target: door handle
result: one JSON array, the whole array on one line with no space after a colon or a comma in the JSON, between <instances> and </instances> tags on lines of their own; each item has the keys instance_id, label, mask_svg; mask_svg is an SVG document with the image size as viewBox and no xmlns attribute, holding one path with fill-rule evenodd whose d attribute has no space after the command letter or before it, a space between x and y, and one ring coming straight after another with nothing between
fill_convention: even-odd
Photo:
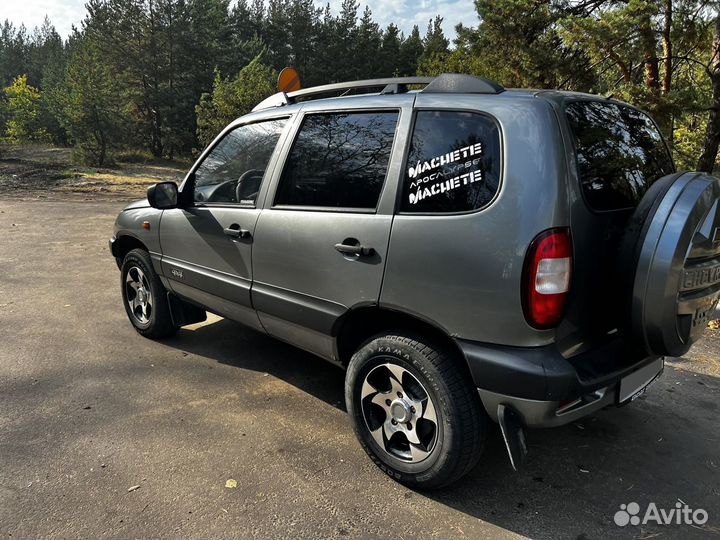
<instances>
[{"instance_id":1,"label":"door handle","mask_svg":"<svg viewBox=\"0 0 720 540\"><path fill-rule=\"evenodd\" d=\"M370 256L374 254L375 250L371 247L366 247L360 244L352 245L341 243L339 243L334 246L337 251L341 253L346 255L365 256Z\"/></svg>"},{"instance_id":2,"label":"door handle","mask_svg":"<svg viewBox=\"0 0 720 540\"><path fill-rule=\"evenodd\" d=\"M249 238L251 235L249 230L241 228L238 224L233 224L228 227L223 229L223 233L231 237L238 238Z\"/></svg>"}]
</instances>

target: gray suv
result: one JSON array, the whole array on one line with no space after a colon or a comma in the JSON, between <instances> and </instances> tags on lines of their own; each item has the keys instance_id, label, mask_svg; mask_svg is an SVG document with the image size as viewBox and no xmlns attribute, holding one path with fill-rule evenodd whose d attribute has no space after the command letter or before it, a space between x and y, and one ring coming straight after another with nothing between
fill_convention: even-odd
<instances>
[{"instance_id":1,"label":"gray suv","mask_svg":"<svg viewBox=\"0 0 720 540\"><path fill-rule=\"evenodd\" d=\"M720 294L720 180L700 173L677 172L659 129L648 115L624 103L591 95L552 91L507 90L488 80L450 73L435 78L386 79L329 85L272 96L227 127L201 155L180 186L164 182L148 189L147 199L131 204L119 214L110 246L121 270L122 298L131 323L143 337L164 338L213 312L306 350L346 368L345 401L357 438L374 462L397 481L420 488L439 487L458 479L478 462L491 421L499 423L514 469L526 455L524 428L560 426L606 406L628 404L662 373L664 356L681 356L698 339L715 312Z\"/></svg>"}]
</instances>

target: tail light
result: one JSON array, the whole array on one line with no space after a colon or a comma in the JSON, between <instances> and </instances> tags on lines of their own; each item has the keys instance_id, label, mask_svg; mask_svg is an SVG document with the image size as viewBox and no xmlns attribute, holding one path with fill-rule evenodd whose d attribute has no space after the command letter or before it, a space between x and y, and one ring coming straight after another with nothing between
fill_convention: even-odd
<instances>
[{"instance_id":1,"label":"tail light","mask_svg":"<svg viewBox=\"0 0 720 540\"><path fill-rule=\"evenodd\" d=\"M556 326L562 319L567 298L570 288L572 264L572 246L570 230L566 228L559 228L545 231L537 236L531 244L526 256L523 274L523 307L526 319L531 326L540 329L546 329Z\"/></svg>"}]
</instances>

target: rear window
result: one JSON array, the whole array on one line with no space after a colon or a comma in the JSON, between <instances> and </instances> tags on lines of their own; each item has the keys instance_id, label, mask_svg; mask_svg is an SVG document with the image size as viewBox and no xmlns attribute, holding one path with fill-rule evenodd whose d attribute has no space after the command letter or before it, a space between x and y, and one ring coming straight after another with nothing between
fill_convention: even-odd
<instances>
[{"instance_id":1,"label":"rear window","mask_svg":"<svg viewBox=\"0 0 720 540\"><path fill-rule=\"evenodd\" d=\"M490 118L481 114L453 111L418 111L416 118L405 172L400 210L405 213L442 213L465 212L479 209L487 205L498 192L500 180L500 135L498 125Z\"/></svg>"},{"instance_id":2,"label":"rear window","mask_svg":"<svg viewBox=\"0 0 720 540\"><path fill-rule=\"evenodd\" d=\"M649 116L633 108L615 103L592 101L577 101L566 106L566 114L574 139L577 161L578 174L586 202L593 210L604 211L632 208L636 206L652 183L661 177L674 172L674 167L667 148L659 131Z\"/></svg>"}]
</instances>

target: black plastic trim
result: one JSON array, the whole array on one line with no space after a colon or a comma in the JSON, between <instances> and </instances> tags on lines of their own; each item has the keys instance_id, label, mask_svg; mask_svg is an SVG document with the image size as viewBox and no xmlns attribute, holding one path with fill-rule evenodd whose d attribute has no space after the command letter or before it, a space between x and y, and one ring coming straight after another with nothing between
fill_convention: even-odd
<instances>
[{"instance_id":1,"label":"black plastic trim","mask_svg":"<svg viewBox=\"0 0 720 540\"><path fill-rule=\"evenodd\" d=\"M337 320L347 312L346 308L339 304L307 295L261 283L254 282L251 293L253 306L255 310L305 327L327 335L331 335Z\"/></svg>"},{"instance_id":2,"label":"black plastic trim","mask_svg":"<svg viewBox=\"0 0 720 540\"><path fill-rule=\"evenodd\" d=\"M447 73L443 73L429 83L421 92L424 93L450 93L455 94L460 93L483 94L499 94L506 89L494 81L478 77L464 74Z\"/></svg>"},{"instance_id":3,"label":"black plastic trim","mask_svg":"<svg viewBox=\"0 0 720 540\"><path fill-rule=\"evenodd\" d=\"M201 322L204 322L207 318L206 310L203 308L182 299L168 290L167 295L171 318L174 325L179 327Z\"/></svg>"},{"instance_id":4,"label":"black plastic trim","mask_svg":"<svg viewBox=\"0 0 720 540\"><path fill-rule=\"evenodd\" d=\"M497 393L519 398L546 401L555 401L573 399L615 383L628 374L658 358L657 356L648 356L628 347L622 339L619 338L568 359L562 356L554 344L538 347L515 347L487 344L459 339L455 340L466 360L476 387Z\"/></svg>"},{"instance_id":5,"label":"black plastic trim","mask_svg":"<svg viewBox=\"0 0 720 540\"><path fill-rule=\"evenodd\" d=\"M117 239L114 235L113 237L109 239L108 244L109 249L112 255L116 258L118 257L117 248L118 242L117 244Z\"/></svg>"}]
</instances>

